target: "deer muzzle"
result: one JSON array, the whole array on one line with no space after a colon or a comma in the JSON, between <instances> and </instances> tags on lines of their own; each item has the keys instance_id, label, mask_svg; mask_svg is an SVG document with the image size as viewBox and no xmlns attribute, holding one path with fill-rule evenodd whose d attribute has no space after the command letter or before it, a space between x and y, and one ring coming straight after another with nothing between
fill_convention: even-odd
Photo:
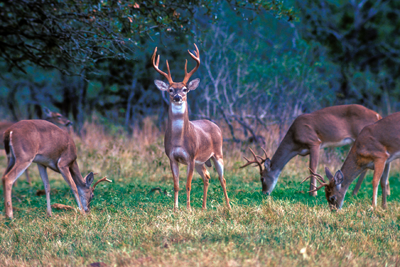
<instances>
[{"instance_id":1,"label":"deer muzzle","mask_svg":"<svg viewBox=\"0 0 400 267\"><path fill-rule=\"evenodd\" d=\"M173 99L174 102L181 102L182 101L182 97L181 96L177 94L177 95L174 96Z\"/></svg>"}]
</instances>

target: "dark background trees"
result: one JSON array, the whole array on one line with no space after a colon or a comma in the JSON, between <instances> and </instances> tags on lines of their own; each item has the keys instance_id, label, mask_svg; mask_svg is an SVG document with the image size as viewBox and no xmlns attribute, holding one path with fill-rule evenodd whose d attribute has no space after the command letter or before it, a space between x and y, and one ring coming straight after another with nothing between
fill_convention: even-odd
<instances>
[{"instance_id":1,"label":"dark background trees","mask_svg":"<svg viewBox=\"0 0 400 267\"><path fill-rule=\"evenodd\" d=\"M231 130L231 138L237 141L239 133L256 138L257 130L277 123L282 130L299 114L333 104L348 103L360 103L386 114L398 110L398 51L399 5L394 1L289 1L182 1L60 1L54 0L28 1L0 1L0 113L3 118L14 120L39 117L43 105L57 110L74 120L78 130L84 121L95 115L103 123L123 126L128 130L139 126L143 117L152 116L161 128L168 100L154 87L153 80L162 78L152 69L150 59L154 47L158 46L161 57L161 68L165 68L165 59L169 60L173 78L179 81L183 76L184 59L188 58L187 49L193 49L194 42L200 47L202 65L196 74L201 80L200 88L189 96L192 117L224 121ZM194 64L189 57L189 68Z\"/></svg>"}]
</instances>

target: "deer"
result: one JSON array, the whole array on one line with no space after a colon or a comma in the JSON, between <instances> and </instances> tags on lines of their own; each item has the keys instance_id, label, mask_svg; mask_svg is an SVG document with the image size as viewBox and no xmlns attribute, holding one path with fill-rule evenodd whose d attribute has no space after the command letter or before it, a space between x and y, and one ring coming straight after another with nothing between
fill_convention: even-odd
<instances>
[{"instance_id":1,"label":"deer","mask_svg":"<svg viewBox=\"0 0 400 267\"><path fill-rule=\"evenodd\" d=\"M168 111L168 121L164 138L164 144L165 152L170 161L170 165L174 183L174 211L178 210L179 180L179 164L187 165L187 178L186 183L187 203L187 209L191 210L190 200L191 183L195 168L203 180L204 187L202 208L206 210L207 194L209 183L210 175L205 166L211 167L211 160L213 161L223 190L228 209L230 209L229 199L227 194L226 185L226 181L224 177L224 166L222 146L223 142L221 129L214 123L207 120L200 120L190 121L188 112L189 110L187 99L187 94L197 88L200 82L199 77L189 82L190 77L196 72L200 65L200 53L195 43L195 49L194 54L188 50L189 54L197 64L188 74L187 69L187 59L185 65L185 75L182 82L174 82L171 75L167 59L166 63L168 74L159 69L159 64L160 56L158 55L156 62L157 50L157 46L152 56L152 63L155 70L166 78L169 84L159 80L154 81L157 88L162 91L169 93L170 104Z\"/></svg>"},{"instance_id":2,"label":"deer","mask_svg":"<svg viewBox=\"0 0 400 267\"><path fill-rule=\"evenodd\" d=\"M349 105L341 105L333 106L321 109L308 114L303 114L297 117L292 124L281 142L272 158L268 158L267 152L264 150L265 157L258 156L250 149L255 160L250 160L245 157L247 163L239 168L243 168L251 165L259 167L263 194L270 195L277 183L280 174L285 165L294 157L298 155L303 156L310 155L309 164L310 174L315 173L318 165L320 149L327 147L343 146L348 144L352 144L364 127L375 122L383 118L378 113L363 106L355 104ZM317 196L316 185L316 177L311 175L310 180L310 196ZM353 194L357 194L366 173L366 169L361 175Z\"/></svg>"},{"instance_id":3,"label":"deer","mask_svg":"<svg viewBox=\"0 0 400 267\"><path fill-rule=\"evenodd\" d=\"M47 168L60 173L71 189L82 214L88 213L90 209L90 203L94 195L93 193L97 184L101 182L112 182L105 177L99 180L91 187L94 180L94 175L91 171L84 179L82 176L79 169L77 161L77 152L75 144L72 138L69 134L50 122L43 120L22 120L12 125L4 132L3 139L8 161L7 167L2 179L4 195L5 213L8 218L13 218L12 201L11 197L13 184L28 167L33 163L37 163L40 175L44 185L47 204L47 215L52 216L50 201L50 186L47 174Z\"/></svg>"},{"instance_id":4,"label":"deer","mask_svg":"<svg viewBox=\"0 0 400 267\"><path fill-rule=\"evenodd\" d=\"M72 125L73 125L73 123L65 117L59 113L55 112L53 112L47 108L43 106L43 119L55 124L56 125L60 127L68 127ZM7 128L8 128L16 122L4 121L0 121L0 135L1 137ZM26 179L30 186L31 184L31 180L27 169L25 172ZM5 149L1 141L0 145L0 149Z\"/></svg>"},{"instance_id":5,"label":"deer","mask_svg":"<svg viewBox=\"0 0 400 267\"><path fill-rule=\"evenodd\" d=\"M372 208L377 208L377 202L378 184L379 182L382 190L382 208L387 209L388 183L388 179L390 168L390 163L394 160L400 158L400 112L396 112L364 128L355 141L340 170L338 170L334 176L326 166L325 171L328 181L325 181L321 175L313 174L318 178L319 186L313 190L316 191L324 187L325 189L325 195L331 210L341 210L346 193L350 185L360 173L368 169L374 170L372 183L373 189L372 204Z\"/></svg>"}]
</instances>

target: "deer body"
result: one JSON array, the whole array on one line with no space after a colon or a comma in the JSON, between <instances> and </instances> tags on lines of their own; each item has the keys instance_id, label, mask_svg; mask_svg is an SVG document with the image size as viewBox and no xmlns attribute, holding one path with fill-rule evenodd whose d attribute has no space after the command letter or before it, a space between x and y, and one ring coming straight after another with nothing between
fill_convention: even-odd
<instances>
[{"instance_id":1,"label":"deer body","mask_svg":"<svg viewBox=\"0 0 400 267\"><path fill-rule=\"evenodd\" d=\"M43 108L43 115L44 113L43 119L61 127L67 127L73 124L72 123L72 122L65 117L59 113L50 111L48 108ZM0 124L0 136L2 137L4 132L11 126L16 123L15 122L5 121L1 121ZM31 185L31 180L27 169L25 172L27 182ZM1 142L0 145L0 149L4 149L3 142Z\"/></svg>"},{"instance_id":2,"label":"deer body","mask_svg":"<svg viewBox=\"0 0 400 267\"><path fill-rule=\"evenodd\" d=\"M2 179L4 194L6 216L12 219L13 215L11 197L12 186L21 174L33 163L37 163L41 177L45 187L47 203L47 213L51 217L50 192L50 187L47 175L47 167L61 174L72 190L81 211L88 212L90 200L92 199L94 187L90 187L94 178L91 172L83 179L76 161L77 157L75 144L70 135L53 124L43 120L22 120L8 128L4 134L4 145L7 153L8 165Z\"/></svg>"},{"instance_id":3,"label":"deer body","mask_svg":"<svg viewBox=\"0 0 400 267\"><path fill-rule=\"evenodd\" d=\"M309 167L312 173L316 171L318 163L320 149L324 147L341 146L352 143L364 127L373 123L381 119L381 116L377 113L360 105L339 105L325 108L308 114L304 114L297 117L290 127L271 160L267 157L263 159L265 167L263 171L260 161L259 163L263 194L270 194L275 187L281 172L284 167L294 156L299 155L303 156L310 155ZM313 191L316 183L315 178L312 178L310 184L310 190ZM360 184L365 175L365 171L360 178ZM316 191L309 193L316 196ZM258 163L254 161L243 166L247 166L251 163Z\"/></svg>"},{"instance_id":4,"label":"deer body","mask_svg":"<svg viewBox=\"0 0 400 267\"><path fill-rule=\"evenodd\" d=\"M377 207L377 198L378 184L380 183L382 190L382 207L386 208L387 204L386 200L388 193L388 178L390 167L390 162L400 157L400 111L388 116L377 122L364 128L357 138L340 170L333 175L330 172L328 168L324 168L329 181L328 183L324 182L321 176L321 186L315 190L325 187L326 197L331 208L337 209L341 209L343 204L344 198L349 187L358 174L368 169L374 170L373 179L373 191L372 206Z\"/></svg>"},{"instance_id":5,"label":"deer body","mask_svg":"<svg viewBox=\"0 0 400 267\"><path fill-rule=\"evenodd\" d=\"M191 75L196 71L200 64L200 59L199 52L196 45L196 56L189 52L192 58L196 60L197 66L188 74L185 65L185 77L183 82L173 82L170 73L167 60L168 75L158 69L159 59L155 62L157 47L153 55L153 66L157 71L168 79L170 85L158 80L154 81L159 90L169 92L170 100L170 104L168 114L168 123L165 134L164 142L165 152L169 159L174 182L174 210L178 209L179 177L179 164L187 165L187 179L186 183L187 201L187 208L190 209L190 195L192 178L195 169L199 173L203 180L204 184L203 205L203 209L206 209L206 204L207 194L210 176L204 165L211 167L210 159L212 159L218 173L221 185L223 189L228 208L230 208L229 200L226 190L226 182L223 175L223 159L222 144L223 140L221 131L217 125L210 121L205 120L189 121L187 98L187 93L197 88L200 81L198 78L188 82Z\"/></svg>"}]
</instances>

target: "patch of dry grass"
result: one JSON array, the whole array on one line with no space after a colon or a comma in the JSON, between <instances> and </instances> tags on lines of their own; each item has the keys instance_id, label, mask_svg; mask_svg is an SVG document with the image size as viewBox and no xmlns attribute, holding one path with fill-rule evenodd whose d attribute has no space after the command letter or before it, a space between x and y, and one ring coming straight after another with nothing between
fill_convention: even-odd
<instances>
[{"instance_id":1,"label":"patch of dry grass","mask_svg":"<svg viewBox=\"0 0 400 267\"><path fill-rule=\"evenodd\" d=\"M136 131L130 136L107 133L104 127L93 124L86 124L84 139L75 138L79 152L79 163L82 173L94 171L107 176L115 182L111 184L100 184L96 190L91 213L84 217L76 211L55 211L52 218L46 218L45 196L36 196L36 191L44 188L36 170L31 171L33 178L33 188L28 187L22 176L13 188L14 220L4 219L4 211L0 215L0 266L80 266L95 262L103 262L113 266L273 266L303 265L312 266L366 266L399 265L400 239L400 216L398 166L393 166L390 179L392 194L389 198L388 210L370 210L372 188L370 183L371 177L367 177L357 197L346 196L343 210L338 213L330 213L323 195L311 199L305 192L308 185L300 185L301 178L307 176L307 159L296 157L286 167L271 198L261 195L257 168L237 169L243 162L241 158L248 145L226 144L225 149L226 174L228 193L233 207L231 211L226 210L223 195L215 171L210 172L212 177L208 199L208 210L202 211L202 182L197 173L192 185L192 213L183 207L177 213L173 213L173 187L168 160L163 151L163 136L149 120L144 124L142 131ZM77 207L68 187L59 174L49 173L53 202ZM321 157L320 171L325 163L337 169L343 156L340 149L329 149ZM160 187L169 194L149 193L152 187ZM270 141L276 138L277 130L272 130L268 133L263 133ZM185 205L186 197L183 189L180 194L181 207ZM1 168L5 168L5 156L0 159ZM185 178L181 174L181 188L184 188ZM276 150L276 141L268 151ZM183 166L180 173L185 173Z\"/></svg>"}]
</instances>

